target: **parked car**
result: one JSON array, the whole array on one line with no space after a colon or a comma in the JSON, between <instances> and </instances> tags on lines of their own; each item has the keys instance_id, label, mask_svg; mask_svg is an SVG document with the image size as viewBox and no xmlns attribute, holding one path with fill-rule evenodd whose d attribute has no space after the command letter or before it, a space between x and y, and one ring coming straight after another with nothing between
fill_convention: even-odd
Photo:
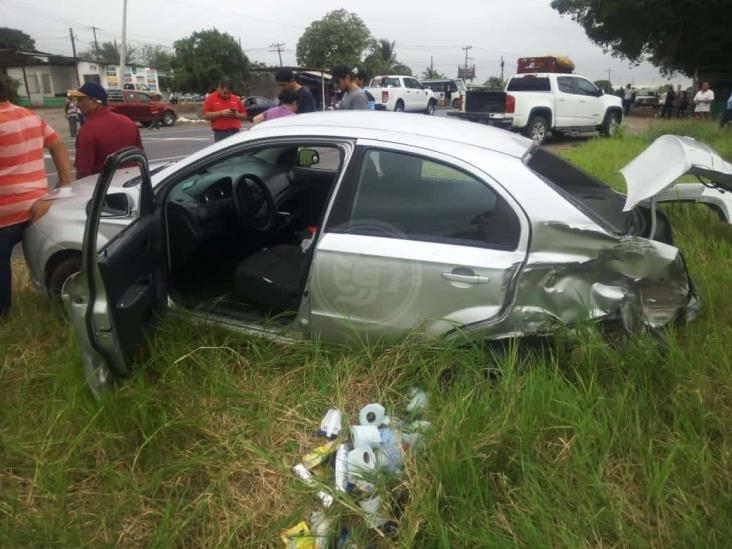
<instances>
[{"instance_id":1,"label":"parked car","mask_svg":"<svg viewBox=\"0 0 732 549\"><path fill-rule=\"evenodd\" d=\"M420 80L423 86L432 90L440 105L453 108L460 109L467 90L465 83L462 79L457 78L455 79L429 80Z\"/></svg>"},{"instance_id":2,"label":"parked car","mask_svg":"<svg viewBox=\"0 0 732 549\"><path fill-rule=\"evenodd\" d=\"M135 122L139 122L143 125L149 125L155 117L155 113L160 113L162 126L174 126L177 119L176 108L174 104L164 101L159 93L153 92L146 92L133 90L107 89L108 100L108 104L114 111L126 116Z\"/></svg>"},{"instance_id":3,"label":"parked car","mask_svg":"<svg viewBox=\"0 0 732 549\"><path fill-rule=\"evenodd\" d=\"M180 96L180 100L183 102L201 102L205 99L204 95L196 93L185 93Z\"/></svg>"},{"instance_id":4,"label":"parked car","mask_svg":"<svg viewBox=\"0 0 732 549\"><path fill-rule=\"evenodd\" d=\"M651 107L655 109L659 107L659 96L655 91L651 90L644 90L642 89L635 92L635 98L633 104L634 107Z\"/></svg>"},{"instance_id":5,"label":"parked car","mask_svg":"<svg viewBox=\"0 0 732 549\"><path fill-rule=\"evenodd\" d=\"M476 120L522 132L536 142L542 143L550 133L564 134L600 131L601 135L610 136L623 121L622 100L614 95L607 95L588 79L578 75L555 73L529 73L514 75L507 83L505 92L468 91L464 108L461 112L447 114L470 120Z\"/></svg>"},{"instance_id":6,"label":"parked car","mask_svg":"<svg viewBox=\"0 0 732 549\"><path fill-rule=\"evenodd\" d=\"M47 212L27 228L23 243L32 281L42 286L61 279L55 271L75 258L81 273L69 274L62 286L89 380L95 391L130 372L130 361L142 353L156 319L167 311L273 338L313 337L327 341L399 337L416 332L427 337L490 339L552 333L557 327L592 321L634 329L644 325L658 327L695 310L695 295L681 253L673 244L668 220L656 207L661 192L668 201L687 198L674 182L685 173L703 174L709 183L701 192L731 220L732 196L717 189L732 190L732 167L709 148L685 137L663 136L623 170L630 190L627 197L525 138L485 126L435 117L414 119L406 128L401 118L384 112L318 113L271 121L150 172L143 152L131 148L111 156L99 178L86 178L59 192ZM135 161L142 169L117 168Z\"/></svg>"},{"instance_id":7,"label":"parked car","mask_svg":"<svg viewBox=\"0 0 732 549\"><path fill-rule=\"evenodd\" d=\"M272 107L277 106L278 103L269 99L259 96L249 96L242 99L247 112L247 118L251 121L254 117Z\"/></svg>"},{"instance_id":8,"label":"parked car","mask_svg":"<svg viewBox=\"0 0 732 549\"><path fill-rule=\"evenodd\" d=\"M394 75L392 76L377 76L372 79L368 89L375 98L377 110L382 110L402 112L421 112L432 115L437 111L438 101L431 89L426 88L416 79L412 77Z\"/></svg>"}]
</instances>

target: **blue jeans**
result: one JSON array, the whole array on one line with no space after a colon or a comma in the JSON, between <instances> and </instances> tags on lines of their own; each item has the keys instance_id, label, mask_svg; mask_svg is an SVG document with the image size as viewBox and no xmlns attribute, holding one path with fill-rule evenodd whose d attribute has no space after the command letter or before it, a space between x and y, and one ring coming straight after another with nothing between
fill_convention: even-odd
<instances>
[{"instance_id":1,"label":"blue jeans","mask_svg":"<svg viewBox=\"0 0 732 549\"><path fill-rule=\"evenodd\" d=\"M237 134L241 130L235 129L229 130L213 130L214 136L214 141L217 142L224 139Z\"/></svg>"},{"instance_id":2,"label":"blue jeans","mask_svg":"<svg viewBox=\"0 0 732 549\"><path fill-rule=\"evenodd\" d=\"M6 315L10 309L11 299L11 255L14 247L22 239L25 223L17 224L0 228L0 317Z\"/></svg>"}]
</instances>

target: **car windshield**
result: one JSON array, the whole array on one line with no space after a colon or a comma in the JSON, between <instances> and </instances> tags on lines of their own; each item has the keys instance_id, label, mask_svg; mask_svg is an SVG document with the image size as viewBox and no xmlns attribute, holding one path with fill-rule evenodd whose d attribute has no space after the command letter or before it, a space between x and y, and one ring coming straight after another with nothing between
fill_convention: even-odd
<instances>
[{"instance_id":1,"label":"car windshield","mask_svg":"<svg viewBox=\"0 0 732 549\"><path fill-rule=\"evenodd\" d=\"M524 159L525 164L535 173L587 216L610 232L618 234L628 234L634 231L637 217L631 212L623 212L626 197L611 188L602 182L545 149L536 147Z\"/></svg>"}]
</instances>

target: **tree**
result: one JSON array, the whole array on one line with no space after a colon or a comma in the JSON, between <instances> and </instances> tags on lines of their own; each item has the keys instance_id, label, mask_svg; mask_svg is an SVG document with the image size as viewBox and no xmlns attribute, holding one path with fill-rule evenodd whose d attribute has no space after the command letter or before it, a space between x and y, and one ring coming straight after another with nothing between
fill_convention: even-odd
<instances>
[{"instance_id":1,"label":"tree","mask_svg":"<svg viewBox=\"0 0 732 549\"><path fill-rule=\"evenodd\" d=\"M501 78L496 76L491 76L483 83L483 87L490 89L488 90L502 91L505 87L505 81L501 80Z\"/></svg>"},{"instance_id":2,"label":"tree","mask_svg":"<svg viewBox=\"0 0 732 549\"><path fill-rule=\"evenodd\" d=\"M310 24L298 41L296 54L298 63L305 66L328 68L341 64L352 66L360 63L363 53L373 46L373 39L369 30L359 16L342 9L327 13L325 17Z\"/></svg>"},{"instance_id":3,"label":"tree","mask_svg":"<svg viewBox=\"0 0 732 549\"><path fill-rule=\"evenodd\" d=\"M247 91L247 82L249 71L249 60L240 47L236 39L228 33L223 33L214 28L209 30L196 31L188 37L179 40L174 43L175 51L175 59L173 65L175 72L175 84L177 89L201 93L207 92L215 88L219 80L223 77L230 77L235 92L241 95Z\"/></svg>"},{"instance_id":4,"label":"tree","mask_svg":"<svg viewBox=\"0 0 732 549\"><path fill-rule=\"evenodd\" d=\"M121 54L120 48L117 42L102 42L99 47L98 52L94 48L80 53L80 57L94 59L100 63L112 65L119 65ZM127 64L135 63L137 52L136 48L128 44L127 46L126 59Z\"/></svg>"},{"instance_id":5,"label":"tree","mask_svg":"<svg viewBox=\"0 0 732 549\"><path fill-rule=\"evenodd\" d=\"M591 40L616 56L637 63L647 59L667 75L679 71L691 77L697 68L718 66L729 67L729 53L732 49L732 34L729 27L732 16L732 4L727 0L710 0L706 2L683 0L667 0L663 2L639 2L635 0L552 0L551 6L561 14L567 14L584 28L587 35Z\"/></svg>"},{"instance_id":6,"label":"tree","mask_svg":"<svg viewBox=\"0 0 732 549\"><path fill-rule=\"evenodd\" d=\"M426 80L442 80L448 78L442 73L433 68L429 67L424 70L422 74L422 78Z\"/></svg>"},{"instance_id":7,"label":"tree","mask_svg":"<svg viewBox=\"0 0 732 549\"><path fill-rule=\"evenodd\" d=\"M611 82L608 80L599 80L594 82L595 86L602 90L606 93L608 94L612 94L613 92L613 88Z\"/></svg>"},{"instance_id":8,"label":"tree","mask_svg":"<svg viewBox=\"0 0 732 549\"><path fill-rule=\"evenodd\" d=\"M35 41L27 34L20 30L6 27L0 27L0 49L12 49L35 50Z\"/></svg>"},{"instance_id":9,"label":"tree","mask_svg":"<svg viewBox=\"0 0 732 549\"><path fill-rule=\"evenodd\" d=\"M17 92L20 83L5 73L3 69L0 69L0 80L9 88L10 102L17 102L19 96Z\"/></svg>"},{"instance_id":10,"label":"tree","mask_svg":"<svg viewBox=\"0 0 732 549\"><path fill-rule=\"evenodd\" d=\"M163 46L155 45L146 45L139 49L137 57L140 63L144 65L153 67L167 71L171 69L173 64L174 55L166 50Z\"/></svg>"},{"instance_id":11,"label":"tree","mask_svg":"<svg viewBox=\"0 0 732 549\"><path fill-rule=\"evenodd\" d=\"M413 76L413 73L410 67L401 63L397 63L391 67L390 73L396 75L409 76Z\"/></svg>"}]
</instances>

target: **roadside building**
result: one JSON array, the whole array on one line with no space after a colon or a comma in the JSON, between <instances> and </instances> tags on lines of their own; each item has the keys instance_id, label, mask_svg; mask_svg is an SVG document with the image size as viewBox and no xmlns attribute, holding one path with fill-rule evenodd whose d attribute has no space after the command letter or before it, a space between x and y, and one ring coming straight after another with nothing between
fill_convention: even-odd
<instances>
[{"instance_id":1,"label":"roadside building","mask_svg":"<svg viewBox=\"0 0 732 549\"><path fill-rule=\"evenodd\" d=\"M106 88L122 87L119 71L119 66L97 62L93 60L70 57L43 52L12 49L0 49L0 69L17 82L21 105L44 106L62 106L67 90L76 88L87 82L96 82ZM131 64L125 69L124 84L138 89L156 91L169 87L170 75L151 67Z\"/></svg>"}]
</instances>

